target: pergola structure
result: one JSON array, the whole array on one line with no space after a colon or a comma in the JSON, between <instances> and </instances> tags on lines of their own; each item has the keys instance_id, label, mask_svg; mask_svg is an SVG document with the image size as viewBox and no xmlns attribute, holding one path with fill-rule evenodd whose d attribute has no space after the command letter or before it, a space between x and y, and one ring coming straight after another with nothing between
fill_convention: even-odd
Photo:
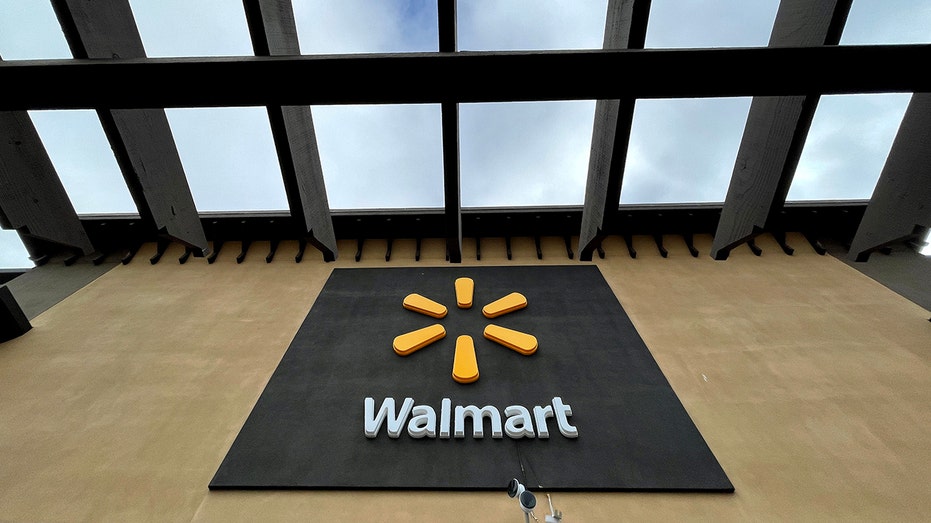
<instances>
[{"instance_id":1,"label":"pergola structure","mask_svg":"<svg viewBox=\"0 0 931 523\"><path fill-rule=\"evenodd\" d=\"M326 261L337 258L337 239L357 239L360 249L366 238L388 239L388 259L393 238L445 238L449 262L461 262L463 237L475 238L479 258L482 237L530 236L538 240L546 235L565 238L567 258L574 258L572 239L578 237L578 259L590 261L608 235L624 236L632 257L631 235L652 235L663 254L663 235L681 235L695 257L692 234L714 234L711 256L721 260L742 243L757 251L753 238L765 232L773 235L788 255L785 232L802 232L822 254L821 240L832 239L849 246L849 259L864 260L875 250L921 236L931 225L931 80L919 64L931 62L930 45L838 46L852 0L782 0L767 48L643 50L651 0L609 0L602 51L456 52L456 0L438 0L439 53L301 56L290 0L243 0L255 57L147 59L128 0L52 0L74 59L0 62L0 134L0 226L18 231L37 265L64 253L69 263L88 255L98 262L115 255L128 262L142 243L159 242L156 263L171 241L187 246L183 258L215 255L226 241L242 242L241 260L253 240L271 240L270 262L280 240L300 240L299 262L307 242L319 249ZM580 207L463 209L460 200L458 103L593 99L597 100L584 205ZM442 110L442 140L445 205L443 209L333 212L329 207L311 112L311 105L440 103ZM619 206L635 100L641 98L754 96L724 204ZM198 213L164 112L167 107L266 106L289 207L288 213ZM786 197L821 94L914 92L871 200L786 204ZM28 109L96 109L139 215L78 216L28 116ZM292 82L292 78L315 78L315 82Z\"/></svg>"}]
</instances>

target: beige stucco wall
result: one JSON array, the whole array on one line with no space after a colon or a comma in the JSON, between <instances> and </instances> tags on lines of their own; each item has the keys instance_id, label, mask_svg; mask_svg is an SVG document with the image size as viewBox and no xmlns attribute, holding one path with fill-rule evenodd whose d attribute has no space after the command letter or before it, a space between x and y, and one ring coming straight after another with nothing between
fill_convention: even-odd
<instances>
[{"instance_id":1,"label":"beige stucco wall","mask_svg":"<svg viewBox=\"0 0 931 523\"><path fill-rule=\"evenodd\" d=\"M341 243L341 260L327 265L310 251L302 264L292 263L296 244L283 243L273 264L263 261L267 244L255 243L244 264L235 264L238 246L227 244L215 265L196 259L179 266L175 247L155 266L147 262L155 247L147 245L132 264L119 266L33 320L34 329L21 338L0 345L0 521L522 521L516 502L501 493L365 492L209 492L206 487L333 267L413 265L414 241L395 241L391 262L384 262L384 242L368 241L361 263L354 262L355 242ZM801 520L927 521L931 508L931 325L925 311L833 258L814 255L802 238L791 238L797 255L785 256L773 242L761 238L762 258L738 248L726 262L690 257L680 239L668 239L669 259L659 258L650 238L637 239L638 259L630 260L620 239L606 242L607 258L595 260L736 488L734 495L553 493L554 503L567 515L564 521ZM544 261L537 261L531 239L513 241L514 261L504 258L504 241L482 240L482 264L580 263L567 259L561 238L544 240ZM442 241L425 241L420 266L445 265ZM707 254L711 239L697 238L697 247ZM467 259L475 245L466 241Z\"/></svg>"}]
</instances>

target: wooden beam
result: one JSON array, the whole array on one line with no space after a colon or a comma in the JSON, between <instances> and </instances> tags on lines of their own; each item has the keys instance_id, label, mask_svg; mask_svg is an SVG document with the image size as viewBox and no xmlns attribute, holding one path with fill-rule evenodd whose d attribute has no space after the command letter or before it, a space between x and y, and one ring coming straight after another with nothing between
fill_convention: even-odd
<instances>
[{"instance_id":1,"label":"wooden beam","mask_svg":"<svg viewBox=\"0 0 931 523\"><path fill-rule=\"evenodd\" d=\"M441 118L443 162L444 168L444 203L447 255L451 263L462 263L462 229L460 175L459 108L457 102L448 100L441 103ZM457 53L457 35L456 0L438 0L439 52L444 53Z\"/></svg>"},{"instance_id":2,"label":"wooden beam","mask_svg":"<svg viewBox=\"0 0 931 523\"><path fill-rule=\"evenodd\" d=\"M461 263L462 255L462 225L460 192L459 155L459 108L457 103L442 103L441 107L442 117L442 142L444 169L444 224L449 262L454 263Z\"/></svg>"},{"instance_id":3,"label":"wooden beam","mask_svg":"<svg viewBox=\"0 0 931 523\"><path fill-rule=\"evenodd\" d=\"M931 44L832 46L796 48L739 48L480 52L458 53L412 53L384 55L333 55L270 57L235 57L17 61L0 63L0 82L4 87L0 110L107 108L223 107L240 106L438 103L453 101L458 103L522 101L759 96L931 91L931 77L920 67L901 67L901 63L931 63ZM625 82L606 82L590 73L594 70L625 70ZM128 77L136 84L156 86L152 89L127 89ZM294 78L326 78L318 83L295 82ZM262 77L263 83L245 81ZM48 88L66 85L67 89Z\"/></svg>"},{"instance_id":4,"label":"wooden beam","mask_svg":"<svg viewBox=\"0 0 931 523\"><path fill-rule=\"evenodd\" d=\"M851 245L848 255L849 260L866 261L872 251L924 232L931 227L931 93L917 93L912 96L868 206Z\"/></svg>"},{"instance_id":5,"label":"wooden beam","mask_svg":"<svg viewBox=\"0 0 931 523\"><path fill-rule=\"evenodd\" d=\"M38 134L28 114L22 111L0 112L0 225L5 229L16 229L21 236L35 238L79 250L85 254L90 254L94 249ZM30 252L35 257L43 253Z\"/></svg>"},{"instance_id":6,"label":"wooden beam","mask_svg":"<svg viewBox=\"0 0 931 523\"><path fill-rule=\"evenodd\" d=\"M32 329L31 324L10 290L6 285L0 285L0 344L20 336Z\"/></svg>"},{"instance_id":7,"label":"wooden beam","mask_svg":"<svg viewBox=\"0 0 931 523\"><path fill-rule=\"evenodd\" d=\"M98 108L98 115L134 201L143 220L165 237L175 240L193 249L196 257L207 253L208 246L164 109L116 109ZM76 0L53 0L53 5L73 55L79 59L144 59L146 55L128 0L102 0L95 2ZM151 83L131 77L112 80L125 91L159 90L165 79ZM127 84L127 78L133 78L134 87Z\"/></svg>"},{"instance_id":8,"label":"wooden beam","mask_svg":"<svg viewBox=\"0 0 931 523\"><path fill-rule=\"evenodd\" d=\"M778 225L774 221L785 202L820 96L816 93L801 96L755 97L752 101L719 225L712 245L711 256L719 260L726 259L734 247L751 239L762 231ZM852 0L781 0L769 43L769 48L806 47L838 44Z\"/></svg>"},{"instance_id":9,"label":"wooden beam","mask_svg":"<svg viewBox=\"0 0 931 523\"><path fill-rule=\"evenodd\" d=\"M636 99L626 98L621 100L597 100L596 104L591 148L583 211L582 224L579 236L580 260L591 261L593 253L607 234L607 223L613 222L618 208ZM643 49L651 0L610 0L607 10L603 48L607 50L618 49ZM602 76L606 73L602 72L596 76Z\"/></svg>"},{"instance_id":10,"label":"wooden beam","mask_svg":"<svg viewBox=\"0 0 931 523\"><path fill-rule=\"evenodd\" d=\"M322 251L325 260L334 261L338 255L337 246L327 196L324 177L312 117L312 109L308 106L290 106L268 105L267 111L291 214L302 228L301 234L308 235L312 244ZM301 55L291 0L244 0L244 6L254 50L257 56L274 56Z\"/></svg>"}]
</instances>

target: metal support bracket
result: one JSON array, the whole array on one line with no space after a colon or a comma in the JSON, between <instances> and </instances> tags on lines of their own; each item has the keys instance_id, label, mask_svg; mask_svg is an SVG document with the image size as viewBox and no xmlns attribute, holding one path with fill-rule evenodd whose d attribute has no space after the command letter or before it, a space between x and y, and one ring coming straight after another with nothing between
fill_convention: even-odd
<instances>
[{"instance_id":1,"label":"metal support bracket","mask_svg":"<svg viewBox=\"0 0 931 523\"><path fill-rule=\"evenodd\" d=\"M216 240L213 242L213 246L212 253L207 257L208 264L213 264L216 260L225 242L221 240Z\"/></svg>"},{"instance_id":2,"label":"metal support bracket","mask_svg":"<svg viewBox=\"0 0 931 523\"><path fill-rule=\"evenodd\" d=\"M299 241L298 252L295 257L295 262L298 263L302 261L305 251L307 243L306 239L302 238Z\"/></svg>"},{"instance_id":3,"label":"metal support bracket","mask_svg":"<svg viewBox=\"0 0 931 523\"><path fill-rule=\"evenodd\" d=\"M121 258L121 264L125 265L129 264L133 259L141 246L137 245L130 248L128 252Z\"/></svg>"},{"instance_id":4,"label":"metal support bracket","mask_svg":"<svg viewBox=\"0 0 931 523\"><path fill-rule=\"evenodd\" d=\"M279 240L272 240L270 243L270 250L268 254L265 259L266 263L271 263L274 259L277 250L279 246L280 242Z\"/></svg>"},{"instance_id":5,"label":"metal support bracket","mask_svg":"<svg viewBox=\"0 0 931 523\"><path fill-rule=\"evenodd\" d=\"M684 240L687 247L692 257L698 258L700 252L695 248L693 235L690 233L688 233L683 235Z\"/></svg>"},{"instance_id":6,"label":"metal support bracket","mask_svg":"<svg viewBox=\"0 0 931 523\"><path fill-rule=\"evenodd\" d=\"M790 256L794 254L794 249L787 244L786 238L786 234L783 230L778 232L773 232L772 234L777 243L778 243L785 254Z\"/></svg>"},{"instance_id":7,"label":"metal support bracket","mask_svg":"<svg viewBox=\"0 0 931 523\"><path fill-rule=\"evenodd\" d=\"M187 248L186 248L184 253L178 258L179 264L185 264L188 260L193 252L193 250L189 247Z\"/></svg>"},{"instance_id":8,"label":"metal support bracket","mask_svg":"<svg viewBox=\"0 0 931 523\"><path fill-rule=\"evenodd\" d=\"M170 240L159 239L157 243L157 253L150 258L150 263L153 265L157 264L161 259L170 244Z\"/></svg>"},{"instance_id":9,"label":"metal support bracket","mask_svg":"<svg viewBox=\"0 0 931 523\"><path fill-rule=\"evenodd\" d=\"M653 237L661 257L666 258L668 257L668 250L664 247L663 242L663 238L661 234L654 234Z\"/></svg>"},{"instance_id":10,"label":"metal support bracket","mask_svg":"<svg viewBox=\"0 0 931 523\"><path fill-rule=\"evenodd\" d=\"M816 237L810 234L804 234L806 239L818 255L824 256L827 252L827 250Z\"/></svg>"},{"instance_id":11,"label":"metal support bracket","mask_svg":"<svg viewBox=\"0 0 931 523\"><path fill-rule=\"evenodd\" d=\"M248 251L252 243L251 239L242 241L241 251L239 255L237 255L236 260L237 264L240 264L244 261Z\"/></svg>"},{"instance_id":12,"label":"metal support bracket","mask_svg":"<svg viewBox=\"0 0 931 523\"><path fill-rule=\"evenodd\" d=\"M633 246L632 239L631 235L624 235L623 237L630 257L633 259L636 259L637 253Z\"/></svg>"},{"instance_id":13,"label":"metal support bracket","mask_svg":"<svg viewBox=\"0 0 931 523\"><path fill-rule=\"evenodd\" d=\"M71 255L67 257L64 261L64 266L70 266L77 262L82 255L79 251L73 251Z\"/></svg>"}]
</instances>

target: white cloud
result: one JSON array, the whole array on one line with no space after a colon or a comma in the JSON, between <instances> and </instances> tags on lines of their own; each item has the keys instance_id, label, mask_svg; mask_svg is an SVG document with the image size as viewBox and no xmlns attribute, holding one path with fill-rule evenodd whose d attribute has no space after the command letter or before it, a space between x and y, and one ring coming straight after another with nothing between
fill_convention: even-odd
<instances>
[{"instance_id":1,"label":"white cloud","mask_svg":"<svg viewBox=\"0 0 931 523\"><path fill-rule=\"evenodd\" d=\"M269 122L265 108L234 108L170 109L166 112L196 206L199 211L287 210L288 205Z\"/></svg>"},{"instance_id":2,"label":"white cloud","mask_svg":"<svg viewBox=\"0 0 931 523\"><path fill-rule=\"evenodd\" d=\"M344 0L339 2L317 0L294 2L294 12L302 54L384 53L400 52L437 51L438 45L437 10L435 1L424 0L414 1L393 0L389 1ZM381 80L373 78L374 86Z\"/></svg>"},{"instance_id":3,"label":"white cloud","mask_svg":"<svg viewBox=\"0 0 931 523\"><path fill-rule=\"evenodd\" d=\"M56 58L72 58L71 54L50 2L14 0L0 0L0 56L5 60L47 59Z\"/></svg>"},{"instance_id":4,"label":"white cloud","mask_svg":"<svg viewBox=\"0 0 931 523\"><path fill-rule=\"evenodd\" d=\"M886 159L910 98L909 94L870 94L860 95L825 96L820 101L800 159L798 170L788 195L788 200L863 199L870 198Z\"/></svg>"},{"instance_id":5,"label":"white cloud","mask_svg":"<svg viewBox=\"0 0 931 523\"><path fill-rule=\"evenodd\" d=\"M458 4L458 44L460 50L522 50L545 49L598 49L602 48L607 0L554 0L542 1L520 0L460 0Z\"/></svg>"},{"instance_id":6,"label":"white cloud","mask_svg":"<svg viewBox=\"0 0 931 523\"><path fill-rule=\"evenodd\" d=\"M652 0L646 42L647 48L731 47L767 46L780 0Z\"/></svg>"},{"instance_id":7,"label":"white cloud","mask_svg":"<svg viewBox=\"0 0 931 523\"><path fill-rule=\"evenodd\" d=\"M496 104L464 104L460 108L461 150L461 190L463 206L566 205L582 205L591 140L594 102L576 101L572 102L504 103Z\"/></svg>"},{"instance_id":8,"label":"white cloud","mask_svg":"<svg viewBox=\"0 0 931 523\"><path fill-rule=\"evenodd\" d=\"M443 207L443 175L440 107L436 105L381 105L377 106L330 106L313 108L313 115L329 201L331 208L366 208Z\"/></svg>"},{"instance_id":9,"label":"white cloud","mask_svg":"<svg viewBox=\"0 0 931 523\"><path fill-rule=\"evenodd\" d=\"M856 0L852 5L841 41L843 45L870 44L906 44L931 42L931 3L927 0Z\"/></svg>"},{"instance_id":10,"label":"white cloud","mask_svg":"<svg viewBox=\"0 0 931 523\"><path fill-rule=\"evenodd\" d=\"M96 112L91 110L30 111L29 115L77 213L136 213L137 209L126 186L109 143L101 126Z\"/></svg>"},{"instance_id":11,"label":"white cloud","mask_svg":"<svg viewBox=\"0 0 931 523\"><path fill-rule=\"evenodd\" d=\"M247 56L253 54L244 12L242 0L129 0L147 55L151 57L200 56Z\"/></svg>"},{"instance_id":12,"label":"white cloud","mask_svg":"<svg viewBox=\"0 0 931 523\"><path fill-rule=\"evenodd\" d=\"M751 98L718 98L711 99L639 100L636 105L632 127L630 145L621 195L621 203L720 202L724 200L749 109Z\"/></svg>"},{"instance_id":13,"label":"white cloud","mask_svg":"<svg viewBox=\"0 0 931 523\"><path fill-rule=\"evenodd\" d=\"M0 268L30 268L34 266L33 262L29 259L28 254L23 244L18 235L15 231L0 229Z\"/></svg>"}]
</instances>

